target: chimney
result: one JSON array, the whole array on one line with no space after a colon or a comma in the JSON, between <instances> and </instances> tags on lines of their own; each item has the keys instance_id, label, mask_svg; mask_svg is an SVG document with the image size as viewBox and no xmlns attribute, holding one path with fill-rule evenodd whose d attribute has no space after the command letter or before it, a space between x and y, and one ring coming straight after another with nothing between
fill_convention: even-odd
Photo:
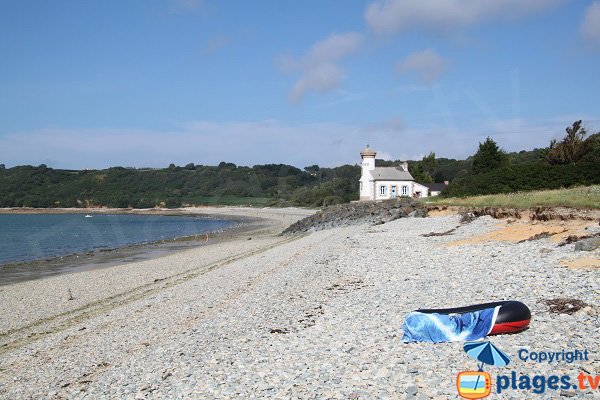
<instances>
[{"instance_id":1,"label":"chimney","mask_svg":"<svg viewBox=\"0 0 600 400\"><path fill-rule=\"evenodd\" d=\"M404 171L408 172L408 164L406 161L402 163L401 166Z\"/></svg>"}]
</instances>

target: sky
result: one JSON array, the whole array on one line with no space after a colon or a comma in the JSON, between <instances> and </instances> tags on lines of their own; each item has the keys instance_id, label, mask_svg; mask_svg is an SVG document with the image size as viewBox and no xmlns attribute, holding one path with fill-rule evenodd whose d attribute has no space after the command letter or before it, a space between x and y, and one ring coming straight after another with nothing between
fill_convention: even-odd
<instances>
[{"instance_id":1,"label":"sky","mask_svg":"<svg viewBox=\"0 0 600 400\"><path fill-rule=\"evenodd\" d=\"M489 136L508 152L547 146L552 138L562 138L565 128L580 118L590 133L600 131L600 73L600 0L383 0L359 1L335 0L258 0L254 1L212 0L38 0L0 1L0 162L9 166L46 164L53 168L165 167L171 163L213 165L225 160L240 165L284 163L302 167L314 164L329 166L360 163L359 152L368 144L384 159L418 159L432 151L439 157L464 158L476 152L479 143Z\"/></svg>"}]
</instances>

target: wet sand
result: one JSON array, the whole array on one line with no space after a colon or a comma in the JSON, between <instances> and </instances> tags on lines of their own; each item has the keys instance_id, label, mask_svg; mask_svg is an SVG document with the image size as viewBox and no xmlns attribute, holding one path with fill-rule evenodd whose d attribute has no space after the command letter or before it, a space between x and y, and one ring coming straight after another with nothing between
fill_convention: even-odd
<instances>
[{"instance_id":1,"label":"wet sand","mask_svg":"<svg viewBox=\"0 0 600 400\"><path fill-rule=\"evenodd\" d=\"M57 274L40 279L31 280L0 286L0 340L5 333L51 318L67 315L72 317L82 310L104 305L122 297L136 296L148 290L152 291L156 285L163 285L203 271L228 260L259 251L290 239L278 236L282 230L297 220L313 213L313 210L293 209L257 209L225 207L207 207L199 209L179 209L181 213L211 216L238 221L238 228L223 231L220 235L209 237L209 241L178 251L174 248L159 247L160 251L148 252L144 255L157 257L128 262L113 260L108 263L83 263L78 266L78 272ZM135 259L138 255L129 255Z\"/></svg>"}]
</instances>

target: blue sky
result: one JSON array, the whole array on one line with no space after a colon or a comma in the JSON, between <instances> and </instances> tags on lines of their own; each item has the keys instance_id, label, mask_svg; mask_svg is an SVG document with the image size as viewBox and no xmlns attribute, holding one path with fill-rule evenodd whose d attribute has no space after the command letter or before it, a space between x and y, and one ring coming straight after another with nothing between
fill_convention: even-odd
<instances>
[{"instance_id":1,"label":"blue sky","mask_svg":"<svg viewBox=\"0 0 600 400\"><path fill-rule=\"evenodd\" d=\"M561 138L566 126L581 118L590 132L599 131L600 1L548 0L498 0L280 1L142 0L132 1L0 1L0 162L8 166L44 163L56 168L101 168L111 166L161 166L192 163L209 165L227 161L243 165L282 162L302 167L313 164L329 166L358 162L358 152L369 142L382 158L416 159L433 150L439 157L463 158L475 152L479 142L490 136L508 151L547 146L551 138Z\"/></svg>"}]
</instances>

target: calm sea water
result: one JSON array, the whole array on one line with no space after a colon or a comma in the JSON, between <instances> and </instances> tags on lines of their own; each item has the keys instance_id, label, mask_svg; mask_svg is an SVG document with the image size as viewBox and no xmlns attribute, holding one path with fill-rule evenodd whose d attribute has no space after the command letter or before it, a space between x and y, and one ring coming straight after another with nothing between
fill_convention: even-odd
<instances>
[{"instance_id":1,"label":"calm sea water","mask_svg":"<svg viewBox=\"0 0 600 400\"><path fill-rule=\"evenodd\" d=\"M97 249L116 248L130 245L199 234L218 230L232 226L233 222L229 221L179 216L125 215L95 215L91 218L87 218L82 214L42 214L40 215L0 215L0 264L28 261L89 251Z\"/></svg>"}]
</instances>

